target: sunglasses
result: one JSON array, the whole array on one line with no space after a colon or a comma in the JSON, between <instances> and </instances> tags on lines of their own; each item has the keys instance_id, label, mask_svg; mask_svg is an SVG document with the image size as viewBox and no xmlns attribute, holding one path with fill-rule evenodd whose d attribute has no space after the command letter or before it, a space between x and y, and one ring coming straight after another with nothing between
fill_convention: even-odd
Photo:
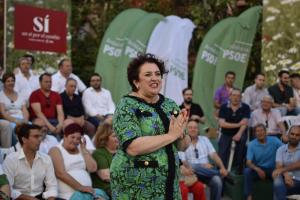
<instances>
[{"instance_id":1,"label":"sunglasses","mask_svg":"<svg viewBox=\"0 0 300 200\"><path fill-rule=\"evenodd\" d=\"M195 156L198 160L199 156L199 153L197 148L194 149L195 155Z\"/></svg>"}]
</instances>

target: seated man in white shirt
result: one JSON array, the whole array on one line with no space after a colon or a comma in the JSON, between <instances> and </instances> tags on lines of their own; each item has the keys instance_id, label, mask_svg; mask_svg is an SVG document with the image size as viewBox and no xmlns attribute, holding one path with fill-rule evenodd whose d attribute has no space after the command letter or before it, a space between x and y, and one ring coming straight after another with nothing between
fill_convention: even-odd
<instances>
[{"instance_id":1,"label":"seated man in white shirt","mask_svg":"<svg viewBox=\"0 0 300 200\"><path fill-rule=\"evenodd\" d=\"M21 57L19 60L19 71L15 76L16 80L15 81L15 86L14 90L21 96L22 96L28 101L29 98L32 92L38 89L40 85L39 84L39 77L33 73L30 69L31 65L31 61L26 57Z\"/></svg>"},{"instance_id":2,"label":"seated man in white shirt","mask_svg":"<svg viewBox=\"0 0 300 200\"><path fill-rule=\"evenodd\" d=\"M257 125L258 124L264 124L267 130L267 135L272 136L277 136L278 138L282 138L284 142L287 142L287 135L284 133L286 132L285 128L280 112L276 109L272 109L273 101L274 103L273 99L270 95L266 95L262 98L261 103L261 108L259 108L254 111L253 112L251 116L251 127L253 127Z\"/></svg>"},{"instance_id":3,"label":"seated man in white shirt","mask_svg":"<svg viewBox=\"0 0 300 200\"><path fill-rule=\"evenodd\" d=\"M22 147L21 149L8 155L4 161L3 166L4 173L6 174L8 180L11 187L11 197L14 199L44 199L53 200L57 195L57 181L55 177L53 165L50 157L49 156L38 151L42 138L42 134L39 126L35 125L26 124L22 124L17 127L16 132L20 143Z\"/></svg>"},{"instance_id":4,"label":"seated man in white shirt","mask_svg":"<svg viewBox=\"0 0 300 200\"><path fill-rule=\"evenodd\" d=\"M200 181L206 183L210 188L211 200L220 200L222 191L222 181L221 177L225 177L228 175L228 171L225 168L220 158L216 152L208 138L204 136L199 136L199 121L191 119L187 125L188 133L191 138L191 143L185 152L179 152L180 159L185 166L191 166L194 171L197 175ZM213 165L209 162L209 158L211 158L219 168L219 170L213 167Z\"/></svg>"},{"instance_id":5,"label":"seated man in white shirt","mask_svg":"<svg viewBox=\"0 0 300 200\"><path fill-rule=\"evenodd\" d=\"M67 58L65 58L61 60L58 65L59 69L56 73L52 75L52 86L51 90L60 93L64 92L66 83L66 81L68 78L72 78L76 80L77 84L77 87L75 92L77 95L79 91L81 93L86 89L86 85L82 82L78 76L72 73L73 70L71 60Z\"/></svg>"},{"instance_id":6,"label":"seated man in white shirt","mask_svg":"<svg viewBox=\"0 0 300 200\"><path fill-rule=\"evenodd\" d=\"M85 111L88 117L88 121L92 123L95 127L98 127L100 123L105 122L103 121L110 122L111 122L112 118L112 116L115 110L115 106L111 96L111 92L101 87L101 84L102 78L99 74L95 73L91 76L90 81L90 87L85 90L83 94L82 100Z\"/></svg>"}]
</instances>

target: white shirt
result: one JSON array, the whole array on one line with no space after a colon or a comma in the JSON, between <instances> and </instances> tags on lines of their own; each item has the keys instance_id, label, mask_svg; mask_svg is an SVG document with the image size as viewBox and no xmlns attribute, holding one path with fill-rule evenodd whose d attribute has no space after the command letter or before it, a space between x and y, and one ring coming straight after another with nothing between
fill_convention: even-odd
<instances>
[{"instance_id":1,"label":"white shirt","mask_svg":"<svg viewBox=\"0 0 300 200\"><path fill-rule=\"evenodd\" d=\"M66 78L62 75L60 71L56 71L58 72L52 75L52 86L51 90L60 93L64 92L65 88L65 86L67 78ZM83 92L86 88L85 84L82 82L78 76L72 73L71 73L69 77L75 79L77 83L77 85L75 93L78 94L78 90L80 92Z\"/></svg>"},{"instance_id":2,"label":"white shirt","mask_svg":"<svg viewBox=\"0 0 300 200\"><path fill-rule=\"evenodd\" d=\"M39 82L39 78L36 74L35 76L30 70L30 76L28 80L21 71L14 77L16 78L14 90L18 93L18 95L23 97L27 102L32 92L40 88Z\"/></svg>"},{"instance_id":3,"label":"white shirt","mask_svg":"<svg viewBox=\"0 0 300 200\"><path fill-rule=\"evenodd\" d=\"M17 99L16 101L12 101L8 98L4 92L5 91L1 91L0 94L0 104L1 102L4 106L6 112L11 116L15 118L21 119L25 119L24 118L22 110L22 106L27 104L26 103L25 99L22 96L18 94Z\"/></svg>"},{"instance_id":4,"label":"white shirt","mask_svg":"<svg viewBox=\"0 0 300 200\"><path fill-rule=\"evenodd\" d=\"M261 101L264 96L269 95L268 90L266 88L260 89L257 88L255 84L246 88L245 91L243 95L242 101L250 106L251 110L253 110L257 109L261 107Z\"/></svg>"},{"instance_id":5,"label":"white shirt","mask_svg":"<svg viewBox=\"0 0 300 200\"><path fill-rule=\"evenodd\" d=\"M111 96L111 92L103 88L102 87L100 91L96 91L94 88L90 87L84 91L82 98L83 105L86 113L89 116L103 115L104 116L109 114L113 114L115 110L115 106Z\"/></svg>"},{"instance_id":6,"label":"white shirt","mask_svg":"<svg viewBox=\"0 0 300 200\"><path fill-rule=\"evenodd\" d=\"M57 182L54 171L53 165L51 159L48 155L38 152L37 152L33 162L32 169L30 166L25 156L23 149L21 149L16 152L9 154L4 161L3 166L3 170L6 175L11 187L11 195L13 199L17 198L22 194L28 195L33 197L43 193L42 197L46 199L50 197L57 197ZM46 186L45 193L43 185L45 183Z\"/></svg>"},{"instance_id":7,"label":"white shirt","mask_svg":"<svg viewBox=\"0 0 300 200\"><path fill-rule=\"evenodd\" d=\"M299 90L295 88L293 88L294 98L296 99L296 103L297 107L300 107L300 90Z\"/></svg>"},{"instance_id":8,"label":"white shirt","mask_svg":"<svg viewBox=\"0 0 300 200\"><path fill-rule=\"evenodd\" d=\"M209 163L209 156L211 156L214 152L215 154L215 150L213 146L209 140L206 136L198 136L198 140L196 144L195 145L191 143L185 152L180 151L179 153L179 157L182 161L186 161L190 164L205 164ZM198 159L197 157L196 153L197 155L198 154ZM198 152L197 154L196 151Z\"/></svg>"},{"instance_id":9,"label":"white shirt","mask_svg":"<svg viewBox=\"0 0 300 200\"><path fill-rule=\"evenodd\" d=\"M277 109L271 109L270 113L267 116L265 113L264 114L262 109L257 109L251 113L251 121L252 125L251 126L253 127L258 124L261 123L265 125L267 129L267 134L279 134L280 132L280 130L278 126L278 123L283 121L283 120L280 113Z\"/></svg>"}]
</instances>

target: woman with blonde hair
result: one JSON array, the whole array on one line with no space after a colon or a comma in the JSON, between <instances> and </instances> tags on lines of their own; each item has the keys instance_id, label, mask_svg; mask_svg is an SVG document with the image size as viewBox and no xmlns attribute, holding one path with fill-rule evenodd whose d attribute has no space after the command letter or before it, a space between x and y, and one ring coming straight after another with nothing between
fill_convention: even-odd
<instances>
[{"instance_id":1,"label":"woman with blonde hair","mask_svg":"<svg viewBox=\"0 0 300 200\"><path fill-rule=\"evenodd\" d=\"M113 130L112 125L108 123L105 123L99 126L94 139L94 143L96 148L92 155L95 160L97 163L97 169L96 173L93 173L91 177L92 177L93 187L103 189L107 194L107 195L111 196L110 181L110 172L109 168L112 161L113 156L117 151L119 144L119 142L116 135Z\"/></svg>"}]
</instances>

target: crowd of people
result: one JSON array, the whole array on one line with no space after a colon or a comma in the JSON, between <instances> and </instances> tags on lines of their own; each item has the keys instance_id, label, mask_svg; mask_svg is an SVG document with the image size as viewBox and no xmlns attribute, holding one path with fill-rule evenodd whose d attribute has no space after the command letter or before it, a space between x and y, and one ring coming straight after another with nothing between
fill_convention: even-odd
<instances>
[{"instance_id":1,"label":"crowd of people","mask_svg":"<svg viewBox=\"0 0 300 200\"><path fill-rule=\"evenodd\" d=\"M90 87L86 86L77 75L73 74L71 60L66 58L61 60L58 65L58 71L54 74L44 73L39 76L32 71L34 56L26 55L20 58L18 68L12 73L5 73L2 77L3 88L0 89L0 153L6 156L0 156L0 196L4 199L56 199L61 200L88 199L179 199L188 200L188 193L192 193L195 200L206 200L205 187L209 187L211 200L221 200L224 181L233 181L230 172L244 175L244 199L252 199L254 181L268 179L273 181L273 199L284 200L288 194L300 194L300 127L296 125L289 127L284 124L284 117L290 115L298 116L300 112L300 75L283 70L278 73L279 82L266 89L264 74L257 74L253 84L243 92L234 86L236 74L230 71L225 74L225 83L216 90L214 98L215 116L218 122L219 132L217 151L207 136L200 134L199 125L206 122L203 110L199 104L193 102L193 92L191 88L187 88L182 91L184 102L180 105L160 94L163 76L166 72L164 63L151 54L141 54L128 65L127 75L132 91L123 97L116 108L109 91L101 86L102 76L96 73L90 76Z\"/></svg>"}]
</instances>

